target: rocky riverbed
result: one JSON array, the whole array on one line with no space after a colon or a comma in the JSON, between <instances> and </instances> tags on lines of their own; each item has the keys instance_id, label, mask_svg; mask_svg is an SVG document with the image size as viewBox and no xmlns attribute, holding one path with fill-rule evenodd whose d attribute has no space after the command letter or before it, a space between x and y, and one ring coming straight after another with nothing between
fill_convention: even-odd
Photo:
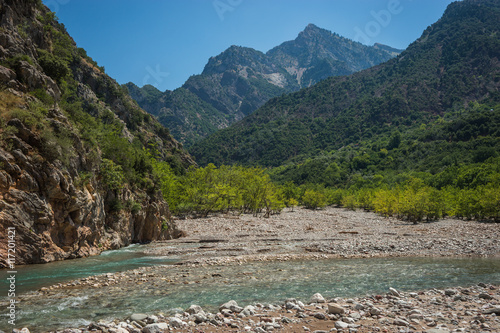
<instances>
[{"instance_id":1,"label":"rocky riverbed","mask_svg":"<svg viewBox=\"0 0 500 333\"><path fill-rule=\"evenodd\" d=\"M332 332L422 332L434 333L457 332L500 332L500 293L499 286L481 283L476 286L451 288L443 290L434 289L415 292L401 292L391 287L387 293L360 298L340 298L326 299L319 293L312 295L307 305L291 297L278 304L263 304L241 305L232 300L220 305L217 313L211 313L194 304L174 315L168 316L162 313L151 314L135 313L127 317L111 321L100 321L82 329L67 329L60 332L67 333L100 332L120 333L200 332L253 332L262 333L275 331L282 332L313 332L317 333Z\"/></svg>"},{"instance_id":2,"label":"rocky riverbed","mask_svg":"<svg viewBox=\"0 0 500 333\"><path fill-rule=\"evenodd\" d=\"M188 235L184 238L151 244L149 252L154 255L182 257L179 265L142 268L120 273L99 275L49 287L20 300L30 305L51 298L64 299L80 295L91 289L104 295L119 292L131 295L138 290L144 290L146 295L167 294L168 290L187 291L198 286L213 288L220 285L236 285L262 279L262 271L252 263L278 263L297 259L312 267L314 262L332 258L423 257L499 257L500 225L496 224L448 219L415 225L392 218L387 219L372 213L359 211L355 212L337 208L313 211L300 209L265 218L249 216L219 216L202 219L177 220L178 227ZM283 299L275 303L276 295L269 295L270 304L263 303L241 304L231 302L216 309L199 308L195 299L191 302L192 306L167 312L128 313L114 320L98 321L83 328L65 330L60 332L112 332L116 333L182 332L405 332L500 332L500 300L499 281L495 280L475 285L442 289L399 291L393 289L366 297L325 299L320 295L310 295L310 300ZM278 267L274 273L284 284L288 278L286 270Z\"/></svg>"},{"instance_id":3,"label":"rocky riverbed","mask_svg":"<svg viewBox=\"0 0 500 333\"><path fill-rule=\"evenodd\" d=\"M329 207L325 209L313 211L299 208L266 218L255 217L251 215L210 217L205 219L188 219L176 221L178 227L186 233L186 237L171 241L157 243L150 253L158 255L179 255L190 262L219 264L228 261L269 260L281 260L322 256L340 258L369 257L436 256L497 256L500 252L500 228L500 224L451 219L415 224L393 218L385 218L372 212L352 211L341 208ZM186 243L194 246L178 248L171 245Z\"/></svg>"}]
</instances>

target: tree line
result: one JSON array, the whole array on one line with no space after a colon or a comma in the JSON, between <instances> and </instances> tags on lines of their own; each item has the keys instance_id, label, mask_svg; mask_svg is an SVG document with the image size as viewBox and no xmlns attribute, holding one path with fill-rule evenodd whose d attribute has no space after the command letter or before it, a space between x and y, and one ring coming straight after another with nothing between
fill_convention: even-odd
<instances>
[{"instance_id":1,"label":"tree line","mask_svg":"<svg viewBox=\"0 0 500 333\"><path fill-rule=\"evenodd\" d=\"M437 175L432 179L412 174L401 174L399 183L391 184L382 176L360 179L348 188L326 187L322 184L306 184L298 185L291 181L281 184L273 183L267 170L258 167L226 166L217 167L212 164L200 168L190 167L185 174L176 174L168 163L152 159L153 167L164 196L174 214L182 216L191 216L204 217L214 213L236 214L249 213L266 217L281 212L283 208L301 205L310 209L316 209L331 205L354 210L361 209L414 222L435 220L448 216L469 219L487 219L500 222L500 158L492 158L481 165L483 172L478 172L477 166L464 166L454 171L458 179L455 184L441 187L433 186L443 174ZM473 174L475 179L464 185L463 178Z\"/></svg>"}]
</instances>

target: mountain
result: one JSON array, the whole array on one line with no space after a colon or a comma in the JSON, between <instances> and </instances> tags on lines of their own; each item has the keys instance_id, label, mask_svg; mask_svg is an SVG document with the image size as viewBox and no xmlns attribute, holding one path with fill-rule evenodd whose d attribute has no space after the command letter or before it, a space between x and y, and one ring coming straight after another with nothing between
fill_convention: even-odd
<instances>
[{"instance_id":1,"label":"mountain","mask_svg":"<svg viewBox=\"0 0 500 333\"><path fill-rule=\"evenodd\" d=\"M318 82L331 76L336 76L347 75L373 66L384 62L395 56L401 52L389 47L385 47L380 44L370 47L357 43L326 30L319 28L313 24L309 24L304 31L301 32L295 40L286 42L270 50L266 54L273 63L277 63L293 76L295 80L301 88L310 86Z\"/></svg>"},{"instance_id":2,"label":"mountain","mask_svg":"<svg viewBox=\"0 0 500 333\"><path fill-rule=\"evenodd\" d=\"M472 102L498 98L500 41L498 36L500 13L498 2L469 0L450 4L441 19L423 32L422 36L396 58L375 67L347 76L329 78L309 88L287 95L272 99L254 113L228 128L214 134L191 147L190 151L201 165L209 163L224 164L238 163L250 165L278 166L286 162L335 151L345 146L398 130L402 131L416 125L429 123L448 112L462 109Z\"/></svg>"},{"instance_id":3,"label":"mountain","mask_svg":"<svg viewBox=\"0 0 500 333\"><path fill-rule=\"evenodd\" d=\"M154 115L171 130L174 137L189 146L219 129L224 128L252 113L271 98L295 91L314 84L328 77L350 74L386 61L397 55L400 51L380 44L366 46L310 24L298 36L295 40L286 42L264 53L247 47L232 46L217 56L210 58L202 73L189 78L181 88L163 93L151 86L140 88L131 83L127 84L131 95L143 109Z\"/></svg>"},{"instance_id":4,"label":"mountain","mask_svg":"<svg viewBox=\"0 0 500 333\"><path fill-rule=\"evenodd\" d=\"M180 236L170 218L169 208L157 186L156 165L165 165L179 173L195 163L162 125L138 106L121 86L104 72L71 38L52 12L38 0L0 0L0 267L8 267L8 239L15 239L15 264L39 263L98 254L103 250L121 247L134 242L143 242Z\"/></svg>"}]
</instances>

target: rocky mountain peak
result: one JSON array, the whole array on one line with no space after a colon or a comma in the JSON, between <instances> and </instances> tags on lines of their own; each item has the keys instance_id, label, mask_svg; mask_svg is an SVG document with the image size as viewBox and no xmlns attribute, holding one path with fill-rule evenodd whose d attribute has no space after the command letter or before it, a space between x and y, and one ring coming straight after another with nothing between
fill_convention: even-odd
<instances>
[{"instance_id":1,"label":"rocky mountain peak","mask_svg":"<svg viewBox=\"0 0 500 333\"><path fill-rule=\"evenodd\" d=\"M320 28L317 26L313 24L308 24L304 30L299 33L297 38L306 38L304 39L311 38L328 38L332 36L336 36L337 35L325 29Z\"/></svg>"}]
</instances>

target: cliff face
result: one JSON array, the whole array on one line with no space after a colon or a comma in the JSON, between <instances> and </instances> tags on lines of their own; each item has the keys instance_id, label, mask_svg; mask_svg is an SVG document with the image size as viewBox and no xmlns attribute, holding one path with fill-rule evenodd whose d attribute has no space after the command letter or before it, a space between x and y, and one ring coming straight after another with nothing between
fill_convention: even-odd
<instances>
[{"instance_id":1,"label":"cliff face","mask_svg":"<svg viewBox=\"0 0 500 333\"><path fill-rule=\"evenodd\" d=\"M131 243L178 237L179 233L170 219L168 206L159 190L151 164L153 160L163 161L179 171L194 163L192 159L159 123L138 107L113 79L109 78L74 42L41 1L27 0L0 0L0 267L7 266L8 228L15 228L16 264L38 263L99 254L102 250L118 248ZM147 152L147 147L154 147L154 151Z\"/></svg>"}]
</instances>

